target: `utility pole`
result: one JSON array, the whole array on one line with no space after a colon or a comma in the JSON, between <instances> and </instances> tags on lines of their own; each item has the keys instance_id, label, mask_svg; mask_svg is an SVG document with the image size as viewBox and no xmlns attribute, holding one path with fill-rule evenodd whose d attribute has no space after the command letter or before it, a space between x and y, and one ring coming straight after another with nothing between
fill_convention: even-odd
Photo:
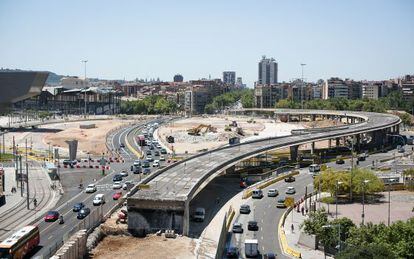
<instances>
[{"instance_id":1,"label":"utility pole","mask_svg":"<svg viewBox=\"0 0 414 259\"><path fill-rule=\"evenodd\" d=\"M22 157L23 156L19 155L19 162L20 166L19 164L20 169L19 167L20 172L20 176L21 192L21 197L23 197L23 193L24 185L23 177L22 162Z\"/></svg>"},{"instance_id":2,"label":"utility pole","mask_svg":"<svg viewBox=\"0 0 414 259\"><path fill-rule=\"evenodd\" d=\"M27 187L26 185L27 197L26 199L27 203L27 208L29 211L29 176L28 163L28 159L27 154L28 156L27 149L27 137L25 140L26 159L26 164L25 162L26 170L26 179Z\"/></svg>"},{"instance_id":3,"label":"utility pole","mask_svg":"<svg viewBox=\"0 0 414 259\"><path fill-rule=\"evenodd\" d=\"M89 60L82 60L81 62L85 63L84 64L84 92L85 90L84 95L84 115L86 118L87 110L87 105L86 100L87 102L86 95L87 97L86 92L86 65L88 61Z\"/></svg>"}]
</instances>

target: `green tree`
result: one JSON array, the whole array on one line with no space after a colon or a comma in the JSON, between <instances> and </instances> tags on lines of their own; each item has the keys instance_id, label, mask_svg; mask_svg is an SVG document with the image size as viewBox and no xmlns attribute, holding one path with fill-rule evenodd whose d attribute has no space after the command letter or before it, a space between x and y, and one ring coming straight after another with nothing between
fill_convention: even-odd
<instances>
[{"instance_id":1,"label":"green tree","mask_svg":"<svg viewBox=\"0 0 414 259\"><path fill-rule=\"evenodd\" d=\"M388 247L383 244L378 244L374 243L376 244L370 244L354 246L349 246L345 248L345 249L335 256L336 259L351 259L355 258L368 259L392 259L396 258L394 254L390 251L389 252Z\"/></svg>"},{"instance_id":2,"label":"green tree","mask_svg":"<svg viewBox=\"0 0 414 259\"><path fill-rule=\"evenodd\" d=\"M353 177L352 178L352 189L353 193L362 194L364 190L366 194L370 194L378 192L384 190L384 186L383 182L379 179L377 175L369 169L355 168L352 172ZM367 183L363 182L367 180Z\"/></svg>"}]
</instances>

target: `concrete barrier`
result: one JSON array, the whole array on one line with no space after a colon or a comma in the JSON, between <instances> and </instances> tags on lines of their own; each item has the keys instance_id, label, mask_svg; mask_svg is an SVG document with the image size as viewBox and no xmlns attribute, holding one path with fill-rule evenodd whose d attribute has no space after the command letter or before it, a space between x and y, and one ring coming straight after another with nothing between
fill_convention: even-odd
<instances>
[{"instance_id":1,"label":"concrete barrier","mask_svg":"<svg viewBox=\"0 0 414 259\"><path fill-rule=\"evenodd\" d=\"M279 243L281 247L282 252L293 257L297 258L301 258L301 253L295 250L288 245L285 233L284 228L283 228L286 217L289 212L292 211L292 207L291 207L287 209L282 216L279 221L278 229L279 237Z\"/></svg>"},{"instance_id":2,"label":"concrete barrier","mask_svg":"<svg viewBox=\"0 0 414 259\"><path fill-rule=\"evenodd\" d=\"M65 241L64 245L50 258L57 259L80 259L85 257L87 251L86 247L87 233L85 229L77 231L66 243Z\"/></svg>"}]
</instances>

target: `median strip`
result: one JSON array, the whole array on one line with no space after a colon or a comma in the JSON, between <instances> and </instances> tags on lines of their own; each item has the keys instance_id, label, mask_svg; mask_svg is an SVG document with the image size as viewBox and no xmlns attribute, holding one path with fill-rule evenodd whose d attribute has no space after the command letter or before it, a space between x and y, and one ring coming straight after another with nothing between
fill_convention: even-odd
<instances>
[{"instance_id":1,"label":"median strip","mask_svg":"<svg viewBox=\"0 0 414 259\"><path fill-rule=\"evenodd\" d=\"M281 247L282 252L293 257L297 258L301 258L301 253L295 250L288 245L284 229L284 222L287 214L292 210L291 206L290 208L286 210L282 216L279 221L278 230L279 243Z\"/></svg>"}]
</instances>

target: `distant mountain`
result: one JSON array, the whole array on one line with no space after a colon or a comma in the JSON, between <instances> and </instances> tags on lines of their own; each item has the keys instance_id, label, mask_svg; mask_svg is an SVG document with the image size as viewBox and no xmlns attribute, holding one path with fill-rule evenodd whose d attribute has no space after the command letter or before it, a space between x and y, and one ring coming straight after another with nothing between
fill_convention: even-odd
<instances>
[{"instance_id":1,"label":"distant mountain","mask_svg":"<svg viewBox=\"0 0 414 259\"><path fill-rule=\"evenodd\" d=\"M41 72L48 72L49 74L48 79L47 77L46 84L49 85L59 85L61 78L65 76L61 75L58 75L55 73L48 71L38 71ZM31 71L29 70L13 69L1 68L0 67L0 72L10 72L27 71Z\"/></svg>"}]
</instances>

